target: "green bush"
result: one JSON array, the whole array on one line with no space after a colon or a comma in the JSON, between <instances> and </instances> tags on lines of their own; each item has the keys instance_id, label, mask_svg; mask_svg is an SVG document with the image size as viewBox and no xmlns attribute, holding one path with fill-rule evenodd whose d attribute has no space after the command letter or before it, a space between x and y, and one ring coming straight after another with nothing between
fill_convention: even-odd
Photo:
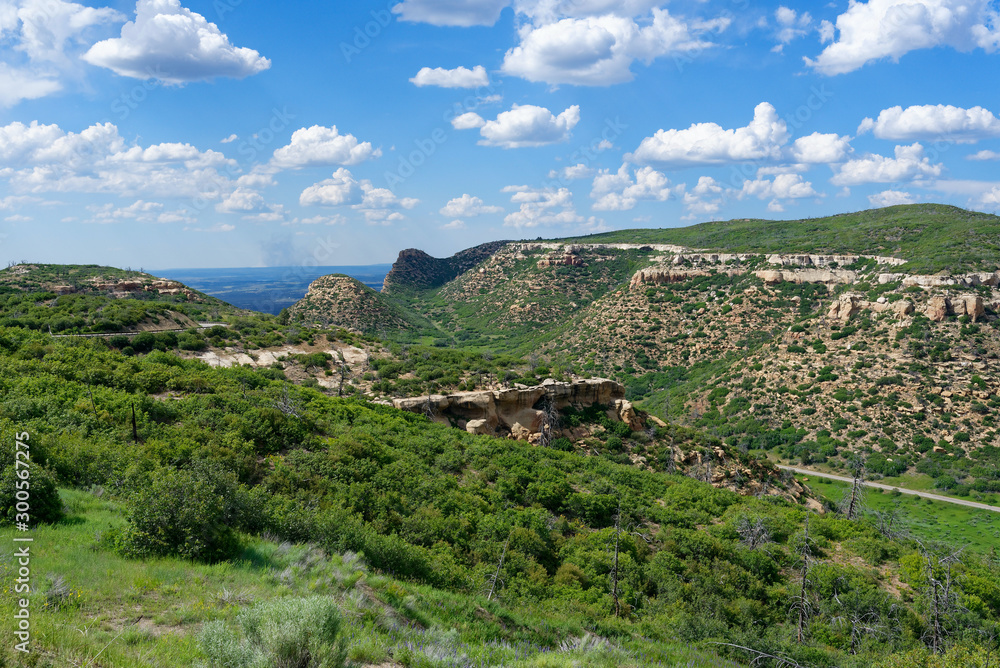
<instances>
[{"instance_id":1,"label":"green bush","mask_svg":"<svg viewBox=\"0 0 1000 668\"><path fill-rule=\"evenodd\" d=\"M27 494L27 500L21 502L28 503L28 524L53 523L63 518L63 505L59 496L54 476L47 469L33 462L29 468L15 469L12 460L3 464L3 472L0 476L0 526L11 525L17 521L19 499L17 495L21 491L21 500ZM26 480L17 475L19 471L29 471L29 476Z\"/></svg>"},{"instance_id":2,"label":"green bush","mask_svg":"<svg viewBox=\"0 0 1000 668\"><path fill-rule=\"evenodd\" d=\"M118 540L119 550L129 556L173 555L210 562L226 559L234 554L239 547L234 529L247 528L252 518L259 515L254 503L256 497L237 481L235 474L208 463L200 463L192 470L167 468L156 471L151 475L133 475L130 485L132 492L127 503L126 515L128 524Z\"/></svg>"},{"instance_id":3,"label":"green bush","mask_svg":"<svg viewBox=\"0 0 1000 668\"><path fill-rule=\"evenodd\" d=\"M222 620L206 623L199 637L199 645L208 659L207 668L337 668L344 665L347 653L346 642L340 633L341 618L335 602L329 598L317 596L305 598L284 598L262 602L241 612L237 618L240 631L231 630Z\"/></svg>"}]
</instances>

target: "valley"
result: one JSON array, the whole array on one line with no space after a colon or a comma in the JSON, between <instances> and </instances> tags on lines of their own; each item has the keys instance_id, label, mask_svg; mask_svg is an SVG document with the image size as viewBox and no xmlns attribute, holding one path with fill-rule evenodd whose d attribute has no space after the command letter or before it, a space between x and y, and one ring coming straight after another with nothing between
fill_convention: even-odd
<instances>
[{"instance_id":1,"label":"valley","mask_svg":"<svg viewBox=\"0 0 1000 668\"><path fill-rule=\"evenodd\" d=\"M151 666L221 665L245 616L334 603L340 644L315 649L350 666L563 666L726 665L987 667L1000 651L1000 575L995 511L999 506L1000 218L937 205L910 205L806 221L727 221L675 229L622 231L582 238L490 242L442 259L403 249L379 291L341 273L318 277L300 300L275 315L238 308L175 281L107 266L20 264L0 272L0 453L13 473L15 433L31 434L33 529L38 579L35 665ZM0 477L4 540L20 534L14 523L15 475ZM11 615L18 602L10 591L0 595L0 609ZM19 657L0 651L0 665L18 665ZM902 493L907 484L934 499Z\"/></svg>"}]
</instances>

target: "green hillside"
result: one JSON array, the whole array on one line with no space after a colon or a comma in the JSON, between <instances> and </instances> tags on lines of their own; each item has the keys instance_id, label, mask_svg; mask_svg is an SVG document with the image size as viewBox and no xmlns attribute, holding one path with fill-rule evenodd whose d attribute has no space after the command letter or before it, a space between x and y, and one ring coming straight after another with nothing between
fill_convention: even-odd
<instances>
[{"instance_id":1,"label":"green hillside","mask_svg":"<svg viewBox=\"0 0 1000 668\"><path fill-rule=\"evenodd\" d=\"M806 220L774 221L747 219L704 223L687 227L626 230L560 240L564 242L591 243L644 243L675 244L689 247L737 252L787 253L846 253L896 256L910 261L901 269L911 273L934 273L945 269L955 273L980 270L993 271L1000 266L1000 217L939 204L916 204L897 206Z\"/></svg>"}]
</instances>

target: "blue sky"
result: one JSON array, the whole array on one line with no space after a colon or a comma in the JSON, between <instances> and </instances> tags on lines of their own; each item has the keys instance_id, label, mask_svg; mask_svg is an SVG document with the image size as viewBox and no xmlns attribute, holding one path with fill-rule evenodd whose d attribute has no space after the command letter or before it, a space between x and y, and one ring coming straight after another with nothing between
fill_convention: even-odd
<instances>
[{"instance_id":1,"label":"blue sky","mask_svg":"<svg viewBox=\"0 0 1000 668\"><path fill-rule=\"evenodd\" d=\"M246 0L152 0L74 3L63 0L0 0L0 260L106 264L139 268L370 264L393 261L401 248L418 247L440 257L488 240L563 236L633 227L672 227L716 219L809 217L909 202L942 202L993 213L1000 207L999 5L991 0L876 0L825 4L755 0L429 0L269 3Z\"/></svg>"}]
</instances>

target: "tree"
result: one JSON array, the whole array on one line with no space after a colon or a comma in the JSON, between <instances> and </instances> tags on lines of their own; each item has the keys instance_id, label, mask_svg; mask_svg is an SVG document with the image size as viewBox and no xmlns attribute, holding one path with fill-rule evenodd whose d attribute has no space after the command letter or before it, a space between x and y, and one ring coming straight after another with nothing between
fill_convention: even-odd
<instances>
[{"instance_id":1,"label":"tree","mask_svg":"<svg viewBox=\"0 0 1000 668\"><path fill-rule=\"evenodd\" d=\"M812 555L813 541L809 535L809 515L806 516L803 534L798 538L795 550L801 562L799 570L799 577L800 581L799 592L793 599L791 610L797 614L796 635L798 644L804 643L805 625L812 613L813 608L809 594L811 583L809 578L810 568L810 559Z\"/></svg>"},{"instance_id":2,"label":"tree","mask_svg":"<svg viewBox=\"0 0 1000 668\"><path fill-rule=\"evenodd\" d=\"M866 491L866 487L864 483L864 477L866 468L864 456L856 453L848 459L847 464L849 470L852 474L853 480L851 488L846 492L841 504L840 510L848 520L860 519L864 510Z\"/></svg>"}]
</instances>

